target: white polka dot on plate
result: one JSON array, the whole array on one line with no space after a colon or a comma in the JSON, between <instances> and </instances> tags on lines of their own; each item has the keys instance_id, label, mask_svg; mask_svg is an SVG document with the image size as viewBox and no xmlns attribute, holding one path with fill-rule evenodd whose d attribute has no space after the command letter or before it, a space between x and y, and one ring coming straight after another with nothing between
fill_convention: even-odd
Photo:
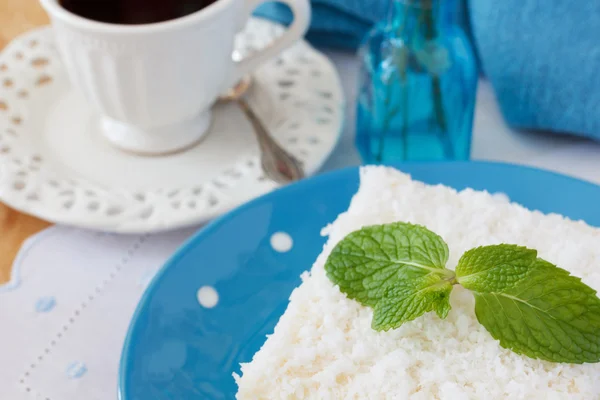
<instances>
[{"instance_id":1,"label":"white polka dot on plate","mask_svg":"<svg viewBox=\"0 0 600 400\"><path fill-rule=\"evenodd\" d=\"M272 247L275 251L283 253L288 251L292 249L293 245L293 241L292 237L288 234L284 232L277 232L272 235L270 239L270 243Z\"/></svg>"},{"instance_id":2,"label":"white polka dot on plate","mask_svg":"<svg viewBox=\"0 0 600 400\"><path fill-rule=\"evenodd\" d=\"M197 298L200 305L206 308L212 308L217 305L219 300L219 296L217 292L213 287L209 286L203 286L198 290L197 294Z\"/></svg>"}]
</instances>

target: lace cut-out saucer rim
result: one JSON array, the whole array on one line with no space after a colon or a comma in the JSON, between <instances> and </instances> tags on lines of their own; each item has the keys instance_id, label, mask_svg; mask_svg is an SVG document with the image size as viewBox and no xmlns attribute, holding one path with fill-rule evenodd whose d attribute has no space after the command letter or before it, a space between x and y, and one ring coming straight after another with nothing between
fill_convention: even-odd
<instances>
[{"instance_id":1,"label":"lace cut-out saucer rim","mask_svg":"<svg viewBox=\"0 0 600 400\"><path fill-rule=\"evenodd\" d=\"M0 54L0 200L16 209L56 223L122 233L134 233L167 230L203 223L246 201L275 189L277 185L267 180L261 172L258 149L250 150L230 163L208 166L217 172L210 179L192 184L176 186L160 183L151 188L126 190L96 183L87 176L57 168L48 159L47 149L32 144L29 136L39 135L40 123L48 112L49 104L41 104L41 99L63 94L71 88L54 47L52 30L46 27L25 34L13 40ZM269 114L265 121L279 143L303 162L307 174L312 174L320 168L336 145L342 130L344 100L340 81L334 66L327 58L304 42L300 43L257 71L256 82L263 92L251 96L249 100L261 115ZM246 54L267 44L284 31L280 25L255 18L249 22L248 29L236 40L236 50ZM275 110L267 110L272 103Z\"/></svg>"}]
</instances>

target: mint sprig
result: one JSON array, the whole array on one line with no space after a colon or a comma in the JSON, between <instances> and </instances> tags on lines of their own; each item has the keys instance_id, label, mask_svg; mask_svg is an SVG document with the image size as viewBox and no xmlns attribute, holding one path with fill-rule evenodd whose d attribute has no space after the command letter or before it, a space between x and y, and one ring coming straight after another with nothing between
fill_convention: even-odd
<instances>
[{"instance_id":1,"label":"mint sprig","mask_svg":"<svg viewBox=\"0 0 600 400\"><path fill-rule=\"evenodd\" d=\"M456 269L457 279L460 284L474 293L476 315L479 321L502 346L520 354L549 361L571 363L600 362L600 300L593 289L582 283L580 279L544 260L538 259L536 251L505 245L481 247L471 250L463 255Z\"/></svg>"},{"instance_id":2,"label":"mint sprig","mask_svg":"<svg viewBox=\"0 0 600 400\"><path fill-rule=\"evenodd\" d=\"M379 331L394 329L428 312L435 311L440 318L446 318L450 308L449 298L454 284L459 284L473 292L475 299L475 312L478 320L503 347L526 356L553 362L580 363L600 363L600 300L593 289L582 283L580 279L548 262L537 257L537 250L505 244L475 248L466 252L460 259L455 272L445 268L448 257L448 247L441 237L421 226L399 222L391 224L366 227L347 236L334 248L325 265L327 275L348 297L374 309L372 328Z\"/></svg>"},{"instance_id":3,"label":"mint sprig","mask_svg":"<svg viewBox=\"0 0 600 400\"><path fill-rule=\"evenodd\" d=\"M375 315L372 325L375 330L387 330L397 328L405 322L410 321L427 312L435 310L440 316L445 317L450 309L449 296L452 286L448 281L454 279L454 272L444 268L448 258L448 247L441 237L421 226L404 223L391 224L366 227L347 236L334 248L327 261L325 267L328 276L347 296L375 309Z\"/></svg>"},{"instance_id":4,"label":"mint sprig","mask_svg":"<svg viewBox=\"0 0 600 400\"><path fill-rule=\"evenodd\" d=\"M440 318L445 319L451 309L449 298L452 288L451 282L436 274L430 273L417 278L411 282L407 280L398 282L387 290L386 295L378 301L374 308L372 328L376 330L388 330L397 328L403 324L431 311L435 311Z\"/></svg>"},{"instance_id":5,"label":"mint sprig","mask_svg":"<svg viewBox=\"0 0 600 400\"><path fill-rule=\"evenodd\" d=\"M537 251L515 245L502 244L498 245L475 248L464 253L460 259L456 269L456 274L460 277L459 282L462 286L474 291L481 291L500 290L504 288L508 288L518 283L525 278L530 270L531 264L535 262L537 257Z\"/></svg>"}]
</instances>

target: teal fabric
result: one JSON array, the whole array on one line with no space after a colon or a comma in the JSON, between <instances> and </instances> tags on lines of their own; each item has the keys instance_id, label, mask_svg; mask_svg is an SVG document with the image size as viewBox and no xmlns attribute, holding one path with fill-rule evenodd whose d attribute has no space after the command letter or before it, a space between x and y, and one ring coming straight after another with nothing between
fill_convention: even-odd
<instances>
[{"instance_id":1,"label":"teal fabric","mask_svg":"<svg viewBox=\"0 0 600 400\"><path fill-rule=\"evenodd\" d=\"M318 46L351 49L356 49L369 29L377 22L386 18L390 0L312 0L313 17L307 39ZM265 17L287 24L292 21L292 14L288 8L280 4L268 3L257 10L256 14Z\"/></svg>"},{"instance_id":2,"label":"teal fabric","mask_svg":"<svg viewBox=\"0 0 600 400\"><path fill-rule=\"evenodd\" d=\"M461 16L463 25L473 38L481 70L490 81L496 93L503 115L510 126L517 128L524 128L580 135L600 140L600 62L600 1L556 0L468 0L468 18L464 1ZM373 24L386 18L391 0L312 0L313 17L307 39L318 46L356 49ZM290 11L283 6L271 2L259 9L256 14L288 24L292 18Z\"/></svg>"},{"instance_id":3,"label":"teal fabric","mask_svg":"<svg viewBox=\"0 0 600 400\"><path fill-rule=\"evenodd\" d=\"M312 0L311 3L313 12L313 16L307 39L317 46L351 49L357 49L366 34L374 24L387 18L391 0ZM288 25L292 19L292 13L285 5L274 3L268 3L257 10L256 14ZM461 8L459 15L463 24L467 27L466 9L464 1L460 0Z\"/></svg>"},{"instance_id":4,"label":"teal fabric","mask_svg":"<svg viewBox=\"0 0 600 400\"><path fill-rule=\"evenodd\" d=\"M494 88L503 114L509 125L515 127L574 134L600 140L600 42L600 1L548 0L469 0L472 29L483 70Z\"/></svg>"}]
</instances>

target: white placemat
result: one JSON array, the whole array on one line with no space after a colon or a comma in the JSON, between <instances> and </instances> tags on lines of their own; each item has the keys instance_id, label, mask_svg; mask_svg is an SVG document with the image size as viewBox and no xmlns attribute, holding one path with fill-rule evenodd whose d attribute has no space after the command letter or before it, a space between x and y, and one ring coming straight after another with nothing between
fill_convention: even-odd
<instances>
[{"instance_id":1,"label":"white placemat","mask_svg":"<svg viewBox=\"0 0 600 400\"><path fill-rule=\"evenodd\" d=\"M11 283L0 287L0 400L34 399L49 400L69 400L74 399L101 400L117 398L117 374L121 348L131 316L139 299L154 273L185 239L191 235L192 229L150 236L127 236L98 233L63 227L52 227L29 239L15 262Z\"/></svg>"}]
</instances>

